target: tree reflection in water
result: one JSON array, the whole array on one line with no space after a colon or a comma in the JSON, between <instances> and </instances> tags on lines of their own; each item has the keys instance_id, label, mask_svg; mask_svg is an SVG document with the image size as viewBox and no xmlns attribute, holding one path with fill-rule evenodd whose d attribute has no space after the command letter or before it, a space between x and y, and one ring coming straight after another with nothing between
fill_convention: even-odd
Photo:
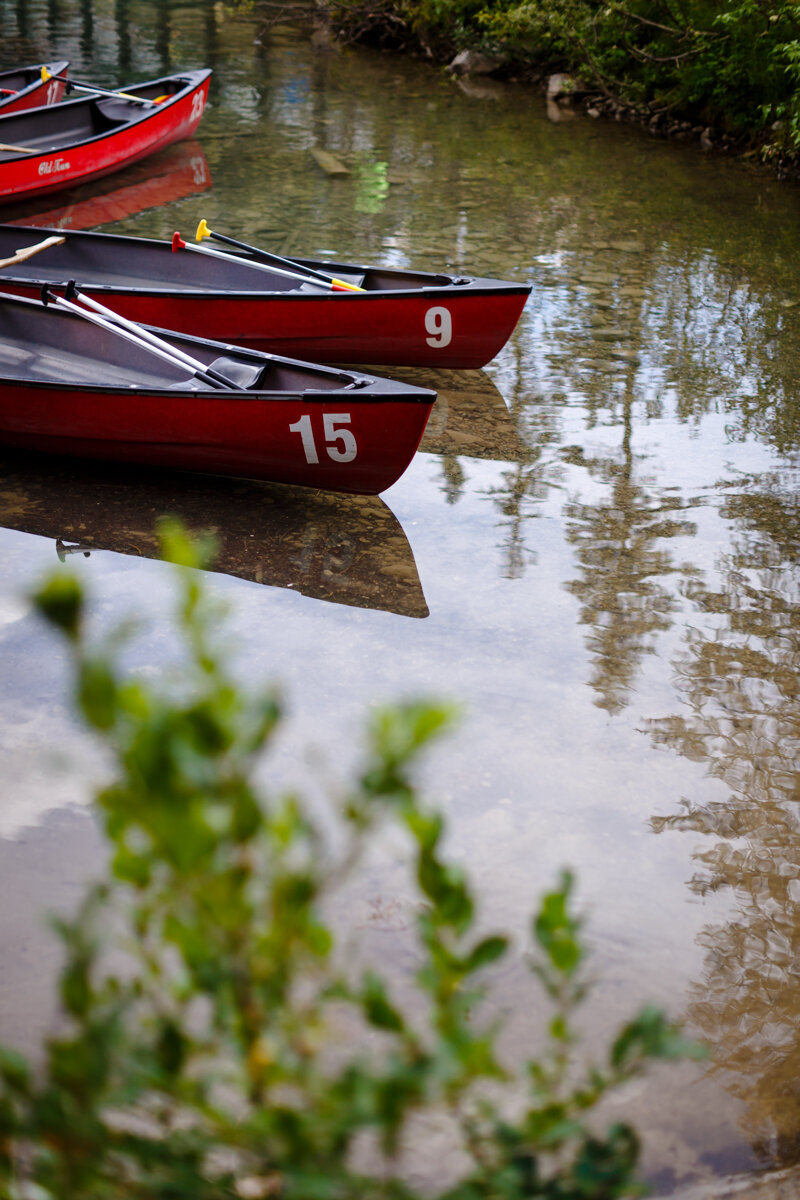
<instances>
[{"instance_id":1,"label":"tree reflection in water","mask_svg":"<svg viewBox=\"0 0 800 1200\"><path fill-rule=\"evenodd\" d=\"M694 533L694 524L677 515L687 504L676 495L638 484L634 478L634 456L632 448L632 397L630 388L624 398L622 451L618 457L586 459L578 446L564 452L568 461L585 466L591 475L609 488L608 499L601 503L583 503L576 499L564 506L568 540L576 546L581 577L564 585L581 603L580 621L591 628L586 641L594 664L591 685L597 693L596 704L613 715L626 706L643 655L654 652L656 635L669 629L677 601L660 580L679 571L684 578L693 574L689 565L674 566L670 553L661 545L666 539Z\"/></svg>"},{"instance_id":2,"label":"tree reflection in water","mask_svg":"<svg viewBox=\"0 0 800 1200\"><path fill-rule=\"evenodd\" d=\"M710 773L731 788L727 802L695 807L684 801L682 813L652 820L656 831L675 828L709 835L715 842L697 857L698 870L688 886L699 895L726 887L734 890L738 912L728 923L707 927L701 940L707 952L704 978L694 986L688 1017L714 1047L714 1071L724 1075L727 1087L746 1104L749 1139L764 1162L784 1166L800 1162L800 751L800 598L796 568L800 557L800 502L789 472L756 479L729 499L723 512L739 529L721 563L718 590L694 581L685 591L698 610L710 618L705 632L693 628L676 664L677 683L691 714L651 721L654 741L709 766Z\"/></svg>"}]
</instances>

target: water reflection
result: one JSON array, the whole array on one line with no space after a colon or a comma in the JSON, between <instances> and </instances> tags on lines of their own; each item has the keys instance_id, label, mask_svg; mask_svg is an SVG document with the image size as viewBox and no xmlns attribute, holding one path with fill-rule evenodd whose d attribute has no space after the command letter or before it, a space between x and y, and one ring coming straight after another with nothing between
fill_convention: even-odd
<instances>
[{"instance_id":1,"label":"water reflection","mask_svg":"<svg viewBox=\"0 0 800 1200\"><path fill-rule=\"evenodd\" d=\"M187 66L186 39L193 43L193 53L210 62L218 56L220 28L226 17L223 6L214 0L198 0L190 6L170 0L113 0L112 4L100 3L96 0L45 0L41 3L22 0L19 4L4 5L0 15L3 55L21 62L39 62L37 50L43 43L54 41L64 46L75 76L80 77L78 69L90 65L92 83L118 87L155 75L170 74Z\"/></svg>"},{"instance_id":2,"label":"water reflection","mask_svg":"<svg viewBox=\"0 0 800 1200\"><path fill-rule=\"evenodd\" d=\"M0 526L54 539L54 560L101 550L148 557L158 557L157 520L167 514L179 517L192 532L213 532L220 546L213 566L216 571L335 603L390 612L418 618L429 615L411 548L399 521L379 497L356 497L246 481L111 469L104 466L14 454L0 457Z\"/></svg>"},{"instance_id":3,"label":"water reflection","mask_svg":"<svg viewBox=\"0 0 800 1200\"><path fill-rule=\"evenodd\" d=\"M734 527L730 548L719 556L716 581L696 580L686 586L686 596L706 620L693 626L675 663L677 685L688 713L649 722L655 743L707 764L709 771L730 789L727 801L708 804L683 802L682 812L653 820L655 830L678 828L706 835L713 843L696 856L697 870L688 887L699 896L729 888L735 897L735 913L727 922L707 927L700 941L707 951L704 978L693 986L689 1017L714 1046L715 1068L731 1091L747 1104L747 1134L765 1163L782 1166L800 1162L800 822L797 809L800 798L800 599L795 568L800 560L800 516L796 472L755 477L743 488L733 489L723 511Z\"/></svg>"},{"instance_id":4,"label":"water reflection","mask_svg":"<svg viewBox=\"0 0 800 1200\"><path fill-rule=\"evenodd\" d=\"M88 229L129 218L144 212L205 191L213 185L205 154L199 142L190 140L171 147L144 163L137 164L115 175L115 187L110 191L106 180L87 184L61 194L63 202L56 208L44 207L53 201L45 197L33 198L23 205L17 204L3 209L3 220L11 224L52 226L71 229Z\"/></svg>"},{"instance_id":5,"label":"water reflection","mask_svg":"<svg viewBox=\"0 0 800 1200\"><path fill-rule=\"evenodd\" d=\"M670 539L696 533L696 525L681 515L690 504L669 490L638 482L635 473L636 460L641 468L645 456L633 454L633 388L625 390L622 406L621 446L617 452L588 459L580 447L564 448L562 454L567 460L584 468L592 479L603 486L605 498L587 504L575 498L565 504L566 536L575 547L581 575L563 585L580 600L580 621L591 628L586 641L593 668L592 682L598 706L610 713L619 713L629 702L643 656L655 652L658 635L668 630L678 603L665 583L672 574L687 579L694 573L689 565L674 562L667 547Z\"/></svg>"},{"instance_id":6,"label":"water reflection","mask_svg":"<svg viewBox=\"0 0 800 1200\"><path fill-rule=\"evenodd\" d=\"M475 458L508 464L499 481L485 492L499 512L503 538L501 545L505 578L520 578L528 565L536 564L538 554L529 545L528 522L539 515L541 503L547 495L552 481L552 463L546 453L548 444L547 437L522 437L518 427L518 414L512 412L501 392L485 372L446 370L424 372L407 368L404 375L419 385L437 388L437 400L420 447L439 456L441 471L441 488L448 505L452 505L465 495L468 486L467 477L461 458Z\"/></svg>"}]
</instances>

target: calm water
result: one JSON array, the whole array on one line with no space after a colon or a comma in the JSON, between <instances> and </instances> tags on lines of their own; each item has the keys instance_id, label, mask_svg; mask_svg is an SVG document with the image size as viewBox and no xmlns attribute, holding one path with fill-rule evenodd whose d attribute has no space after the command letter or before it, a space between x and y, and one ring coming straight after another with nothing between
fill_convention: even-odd
<instances>
[{"instance_id":1,"label":"calm water","mask_svg":"<svg viewBox=\"0 0 800 1200\"><path fill-rule=\"evenodd\" d=\"M217 480L171 480L0 456L0 735L5 779L0 814L0 1039L32 1046L50 1016L47 988L55 957L39 914L74 902L101 856L86 798L103 762L70 716L64 655L32 616L25 592L44 570L68 561L92 586L100 626L135 608L146 616L136 667L151 673L172 654L171 570L154 559L153 520L164 510L220 531L222 558L208 584L229 600L242 677L281 680L291 716L272 767L276 779L346 778L369 704L421 692L462 700L464 721L429 761L424 786L449 814L453 852L472 872L489 921L522 931L533 902L564 864L577 870L600 982L585 1028L593 1046L642 1001L656 1001L712 1043L714 1064L661 1069L621 1097L612 1114L632 1116L645 1135L647 1174L664 1190L729 1170L793 1164L800 1158L800 960L799 687L800 193L748 170L613 124L549 119L543 98L518 87L456 82L424 65L358 51L328 51L286 25L265 32L219 5L91 0L0 0L0 66L68 56L75 77L118 86L179 67L214 66L211 103L195 140L104 182L2 217L161 236L192 233L199 221L275 250L530 280L534 291L511 343L484 372L405 373L441 392L422 450L404 477L379 499L340 498ZM408 899L400 863L364 877L354 910L366 944L388 961L404 957ZM496 983L496 1005L509 1015L512 1046L532 1037L537 1017L521 957ZM326 176L310 151L331 151L350 169L345 177Z\"/></svg>"}]
</instances>

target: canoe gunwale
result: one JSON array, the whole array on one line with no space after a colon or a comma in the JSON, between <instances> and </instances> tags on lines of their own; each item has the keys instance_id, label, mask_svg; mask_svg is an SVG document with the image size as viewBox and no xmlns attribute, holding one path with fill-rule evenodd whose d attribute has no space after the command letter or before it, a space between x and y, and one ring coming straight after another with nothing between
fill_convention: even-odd
<instances>
[{"instance_id":1,"label":"canoe gunwale","mask_svg":"<svg viewBox=\"0 0 800 1200\"><path fill-rule=\"evenodd\" d=\"M418 279L445 279L443 283L425 282L416 285L367 288L363 291L302 291L298 289L276 288L209 287L153 281L139 285L122 282L96 282L86 279L80 284L84 289L108 294L118 292L127 295L190 296L214 298L248 299L266 295L298 301L373 301L382 298L426 295L456 297L460 295L481 296L498 295L530 295L531 284L481 276L448 276L441 272L425 272L409 267L378 267L366 264L297 257L297 264L337 275L380 275L400 281L405 275ZM23 229L32 236L59 236L65 238L65 249L69 243L117 247L133 253L139 248L166 255L168 245L162 239L43 226L18 226L0 223L0 234ZM52 274L36 278L26 275L13 276L6 269L0 273L0 287L4 278L17 286L54 286ZM249 265L246 256L231 255L237 265ZM65 269L65 280L76 277L74 268ZM29 265L32 272L38 264L31 258ZM220 270L219 260L214 260L214 269Z\"/></svg>"},{"instance_id":2,"label":"canoe gunwale","mask_svg":"<svg viewBox=\"0 0 800 1200\"><path fill-rule=\"evenodd\" d=\"M272 401L279 403L315 403L320 404L343 401L364 405L410 403L431 404L437 395L433 390L421 388L383 391L365 386L346 385L340 388L310 388L294 391L272 389L250 390L243 388L216 389L165 385L155 386L135 384L93 384L20 378L0 373L0 386L7 386L74 393L77 386L86 395L130 396L134 394L149 398L154 397L203 400L247 401L261 404Z\"/></svg>"}]
</instances>

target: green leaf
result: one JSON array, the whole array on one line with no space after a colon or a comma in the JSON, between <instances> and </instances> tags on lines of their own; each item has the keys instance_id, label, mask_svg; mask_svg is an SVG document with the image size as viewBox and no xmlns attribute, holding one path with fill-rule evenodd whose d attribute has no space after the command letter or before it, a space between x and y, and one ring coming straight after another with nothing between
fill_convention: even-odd
<instances>
[{"instance_id":1,"label":"green leaf","mask_svg":"<svg viewBox=\"0 0 800 1200\"><path fill-rule=\"evenodd\" d=\"M189 1042L179 1024L174 1019L166 1018L162 1022L158 1033L156 1049L157 1060L162 1069L170 1076L178 1075L186 1060Z\"/></svg>"},{"instance_id":2,"label":"green leaf","mask_svg":"<svg viewBox=\"0 0 800 1200\"><path fill-rule=\"evenodd\" d=\"M490 936L479 942L468 955L464 963L464 971L469 974L495 962L504 955L508 947L508 939L503 936Z\"/></svg>"},{"instance_id":3,"label":"green leaf","mask_svg":"<svg viewBox=\"0 0 800 1200\"><path fill-rule=\"evenodd\" d=\"M595 1197L609 1200L643 1190L636 1187L635 1172L640 1150L639 1140L635 1132L629 1125L620 1123L611 1126L604 1140L594 1137L586 1137L574 1162L571 1173L576 1185L576 1195L583 1197Z\"/></svg>"},{"instance_id":4,"label":"green leaf","mask_svg":"<svg viewBox=\"0 0 800 1200\"><path fill-rule=\"evenodd\" d=\"M114 726L116 718L117 687L114 675L108 663L102 659L94 658L86 658L83 662L79 673L78 690L78 699L85 718L96 730L107 731Z\"/></svg>"},{"instance_id":5,"label":"green leaf","mask_svg":"<svg viewBox=\"0 0 800 1200\"><path fill-rule=\"evenodd\" d=\"M40 613L52 624L58 628L70 639L74 641L79 633L84 604L82 587L73 575L61 572L52 574L33 596L33 602Z\"/></svg>"},{"instance_id":6,"label":"green leaf","mask_svg":"<svg viewBox=\"0 0 800 1200\"><path fill-rule=\"evenodd\" d=\"M536 940L556 972L568 977L575 973L584 956L584 950L578 938L581 923L570 915L568 907L573 881L570 872L563 872L559 887L544 896L533 926Z\"/></svg>"},{"instance_id":7,"label":"green leaf","mask_svg":"<svg viewBox=\"0 0 800 1200\"><path fill-rule=\"evenodd\" d=\"M164 560L183 567L194 568L206 568L210 566L217 551L217 539L212 535L190 534L182 523L173 518L164 517L157 520L157 530L160 542L160 555Z\"/></svg>"},{"instance_id":8,"label":"green leaf","mask_svg":"<svg viewBox=\"0 0 800 1200\"><path fill-rule=\"evenodd\" d=\"M387 996L383 980L374 973L369 973L365 978L362 989L362 1005L367 1019L374 1027L393 1032L401 1032L405 1027L403 1019L399 1012L390 1002Z\"/></svg>"},{"instance_id":9,"label":"green leaf","mask_svg":"<svg viewBox=\"0 0 800 1200\"><path fill-rule=\"evenodd\" d=\"M29 1064L23 1055L12 1049L0 1045L0 1078L6 1086L15 1091L22 1091L28 1086L30 1071Z\"/></svg>"},{"instance_id":10,"label":"green leaf","mask_svg":"<svg viewBox=\"0 0 800 1200\"><path fill-rule=\"evenodd\" d=\"M616 1069L631 1069L638 1066L642 1060L655 1058L676 1060L688 1057L700 1059L707 1055L706 1048L683 1037L679 1027L669 1022L661 1011L653 1007L645 1007L634 1020L625 1025L614 1040L609 1055L610 1065Z\"/></svg>"}]
</instances>

